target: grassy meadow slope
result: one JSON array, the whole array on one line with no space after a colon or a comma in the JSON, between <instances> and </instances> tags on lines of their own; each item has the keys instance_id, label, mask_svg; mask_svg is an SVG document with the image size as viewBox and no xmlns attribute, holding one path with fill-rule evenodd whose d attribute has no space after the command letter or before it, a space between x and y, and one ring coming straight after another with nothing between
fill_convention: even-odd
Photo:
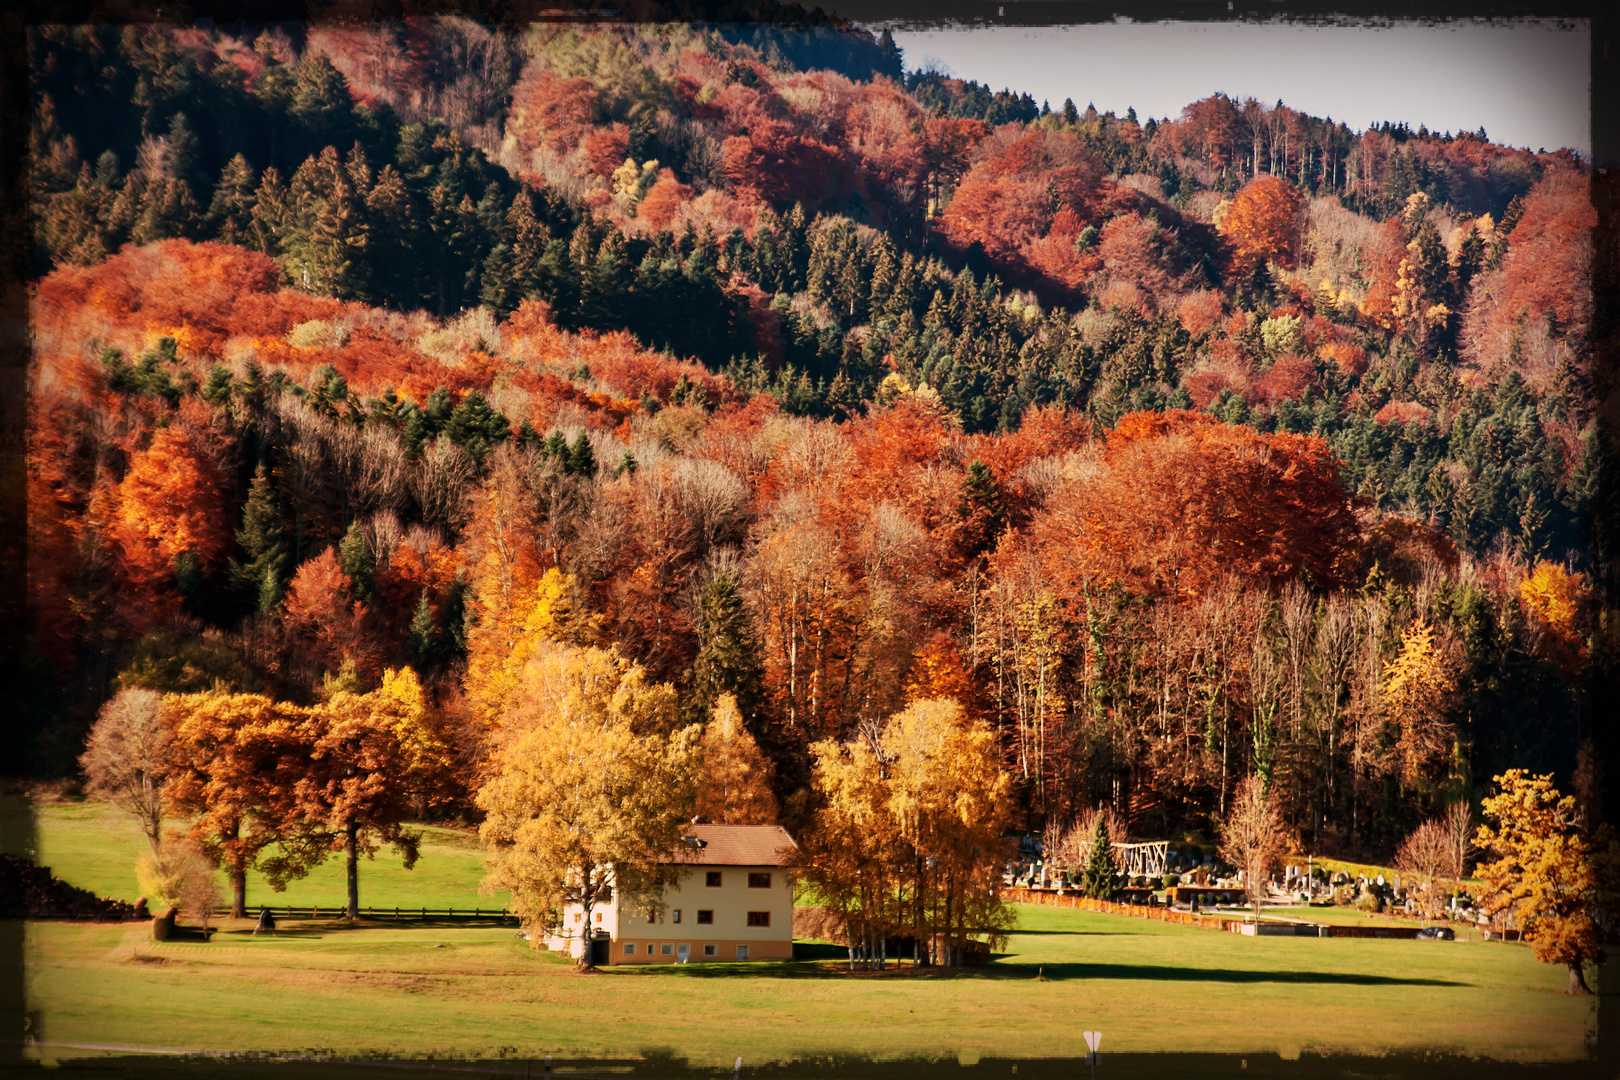
<instances>
[{"instance_id":1,"label":"grassy meadow slope","mask_svg":"<svg viewBox=\"0 0 1620 1080\"><path fill-rule=\"evenodd\" d=\"M106 897L133 901L141 892L135 876L136 859L147 844L132 819L106 804L89 801L58 800L38 802L37 861L64 881ZM479 895L479 883L484 871L484 856L474 830L425 825L419 860L414 868L406 871L392 848L381 847L374 860L360 862L361 906L490 909L506 908L508 894ZM248 904L341 906L346 896L342 855L337 852L305 878L291 883L285 892L275 893L257 872L249 873ZM15 818L25 811L19 798L0 798L0 815ZM5 835L18 835L20 830L11 829Z\"/></svg>"},{"instance_id":2,"label":"grassy meadow slope","mask_svg":"<svg viewBox=\"0 0 1620 1080\"><path fill-rule=\"evenodd\" d=\"M144 926L38 923L28 925L29 998L47 1041L225 1050L341 1049L346 1052L476 1055L634 1056L669 1052L712 1067L742 1056L754 1063L823 1052L892 1056L955 1054L967 1059L1079 1056L1081 1027L1104 1030L1112 1052L1371 1052L1421 1050L1514 1060L1575 1060L1584 1056L1597 1005L1562 995L1563 971L1536 963L1527 948L1499 944L1249 938L1077 911L1022 906L1008 950L983 971L848 973L835 960L610 970L583 977L551 954L534 952L509 929L344 928L334 922L291 924L276 938L253 938L245 921L205 944L151 942Z\"/></svg>"}]
</instances>

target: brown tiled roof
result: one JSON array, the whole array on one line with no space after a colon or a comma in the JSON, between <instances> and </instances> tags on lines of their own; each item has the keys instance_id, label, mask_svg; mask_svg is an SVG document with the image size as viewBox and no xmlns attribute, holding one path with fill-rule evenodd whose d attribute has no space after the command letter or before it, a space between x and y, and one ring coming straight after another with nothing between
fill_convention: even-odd
<instances>
[{"instance_id":1,"label":"brown tiled roof","mask_svg":"<svg viewBox=\"0 0 1620 1080\"><path fill-rule=\"evenodd\" d=\"M685 828L675 861L708 865L747 866L791 866L796 861L797 845L784 828L773 825L692 824Z\"/></svg>"}]
</instances>

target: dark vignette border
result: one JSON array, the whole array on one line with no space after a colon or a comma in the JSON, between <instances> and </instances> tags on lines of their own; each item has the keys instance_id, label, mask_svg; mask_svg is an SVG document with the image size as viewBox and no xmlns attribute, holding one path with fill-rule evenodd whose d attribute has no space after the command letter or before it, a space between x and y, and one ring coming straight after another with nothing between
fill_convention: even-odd
<instances>
[{"instance_id":1,"label":"dark vignette border","mask_svg":"<svg viewBox=\"0 0 1620 1080\"><path fill-rule=\"evenodd\" d=\"M1604 803L1610 820L1620 819L1620 623L1620 31L1620 13L1602 0L1417 0L1408 4L1393 0L829 0L810 17L916 25L1029 26L1102 23L1125 15L1137 21L1290 21L1324 25L1470 19L1565 18L1591 20L1592 199L1600 215L1592 260L1594 380L1602 465L1586 531L1603 607L1588 676L1593 728L1601 759L1609 764ZM0 782L20 772L28 749L20 718L27 690L18 667L27 626L25 430L28 356L27 279L32 231L28 208L28 84L27 25L56 22L256 23L290 21L332 22L457 13L511 26L535 20L756 22L774 20L793 10L747 0L128 0L26 0L0 9L0 657ZM0 1071L19 1067L30 1024L26 1009L22 923L0 921ZM1603 967L1594 1066L1601 1070L1620 1062L1620 962ZM148 1060L125 1075L212 1074L225 1062L213 1058L200 1068ZM931 1074L955 1061L876 1069L852 1060L827 1075L870 1072ZM1434 1062L1384 1060L1379 1075L1437 1075ZM10 850L34 850L32 822L3 825L22 834L3 837ZM286 1062L271 1069L284 1077L297 1068ZM1184 1073L1183 1066L1164 1059L1162 1068ZM1498 1075L1474 1065L1471 1076Z\"/></svg>"}]
</instances>

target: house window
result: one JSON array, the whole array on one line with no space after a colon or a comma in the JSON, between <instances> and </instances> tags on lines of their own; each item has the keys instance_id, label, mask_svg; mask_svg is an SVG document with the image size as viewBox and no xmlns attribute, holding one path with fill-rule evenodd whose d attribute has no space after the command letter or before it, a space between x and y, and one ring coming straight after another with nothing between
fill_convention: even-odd
<instances>
[{"instance_id":1,"label":"house window","mask_svg":"<svg viewBox=\"0 0 1620 1080\"><path fill-rule=\"evenodd\" d=\"M682 920L682 913L681 909L672 909L672 923L679 924Z\"/></svg>"},{"instance_id":2,"label":"house window","mask_svg":"<svg viewBox=\"0 0 1620 1080\"><path fill-rule=\"evenodd\" d=\"M747 913L747 925L750 927L770 927L770 911L751 911Z\"/></svg>"},{"instance_id":3,"label":"house window","mask_svg":"<svg viewBox=\"0 0 1620 1080\"><path fill-rule=\"evenodd\" d=\"M648 913L647 920L648 924L655 924L657 920L656 916L656 912L650 911Z\"/></svg>"},{"instance_id":4,"label":"house window","mask_svg":"<svg viewBox=\"0 0 1620 1080\"><path fill-rule=\"evenodd\" d=\"M714 871L706 872L706 887L721 887L722 883L722 872Z\"/></svg>"},{"instance_id":5,"label":"house window","mask_svg":"<svg viewBox=\"0 0 1620 1080\"><path fill-rule=\"evenodd\" d=\"M583 913L574 913L574 922L576 925L582 923L583 919Z\"/></svg>"},{"instance_id":6,"label":"house window","mask_svg":"<svg viewBox=\"0 0 1620 1080\"><path fill-rule=\"evenodd\" d=\"M703 925L712 925L714 921L713 912L712 910L699 909L697 913L697 923Z\"/></svg>"},{"instance_id":7,"label":"house window","mask_svg":"<svg viewBox=\"0 0 1620 1080\"><path fill-rule=\"evenodd\" d=\"M624 955L636 955L636 943L632 942L625 942L624 944L623 951Z\"/></svg>"},{"instance_id":8,"label":"house window","mask_svg":"<svg viewBox=\"0 0 1620 1080\"><path fill-rule=\"evenodd\" d=\"M768 872L764 873L750 873L748 876L748 887L755 888L770 889L772 882L772 875Z\"/></svg>"},{"instance_id":9,"label":"house window","mask_svg":"<svg viewBox=\"0 0 1620 1080\"><path fill-rule=\"evenodd\" d=\"M711 957L717 955L717 945L713 944L706 944L704 947L704 955Z\"/></svg>"},{"instance_id":10,"label":"house window","mask_svg":"<svg viewBox=\"0 0 1620 1080\"><path fill-rule=\"evenodd\" d=\"M660 954L665 956L672 955L672 943L662 943L660 946Z\"/></svg>"},{"instance_id":11,"label":"house window","mask_svg":"<svg viewBox=\"0 0 1620 1080\"><path fill-rule=\"evenodd\" d=\"M596 912L594 918L596 923L600 924L603 919L603 914L600 912Z\"/></svg>"}]
</instances>

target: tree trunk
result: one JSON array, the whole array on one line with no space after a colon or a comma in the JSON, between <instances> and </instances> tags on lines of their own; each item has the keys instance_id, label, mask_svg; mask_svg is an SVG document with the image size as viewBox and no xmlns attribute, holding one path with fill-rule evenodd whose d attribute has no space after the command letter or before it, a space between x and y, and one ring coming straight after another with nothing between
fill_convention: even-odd
<instances>
[{"instance_id":1,"label":"tree trunk","mask_svg":"<svg viewBox=\"0 0 1620 1080\"><path fill-rule=\"evenodd\" d=\"M1568 993L1572 995L1587 995L1591 993L1584 976L1584 962L1576 962L1568 965L1569 975L1569 986Z\"/></svg>"},{"instance_id":2,"label":"tree trunk","mask_svg":"<svg viewBox=\"0 0 1620 1080\"><path fill-rule=\"evenodd\" d=\"M247 918L245 897L246 891L246 880L245 867L237 866L231 870L230 876L231 880L233 897L232 906L232 918Z\"/></svg>"},{"instance_id":3,"label":"tree trunk","mask_svg":"<svg viewBox=\"0 0 1620 1080\"><path fill-rule=\"evenodd\" d=\"M358 919L358 824L352 817L347 824L345 845L346 859L347 917L351 922Z\"/></svg>"}]
</instances>

